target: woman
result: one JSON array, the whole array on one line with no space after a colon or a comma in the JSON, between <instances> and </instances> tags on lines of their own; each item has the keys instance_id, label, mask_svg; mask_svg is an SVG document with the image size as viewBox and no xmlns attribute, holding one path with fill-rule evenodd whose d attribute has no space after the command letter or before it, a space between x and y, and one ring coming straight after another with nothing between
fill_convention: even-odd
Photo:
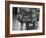
<instances>
[{"instance_id":1,"label":"woman","mask_svg":"<svg viewBox=\"0 0 46 38\"><path fill-rule=\"evenodd\" d=\"M13 17L13 30L20 31L21 27L21 24L17 19L15 15Z\"/></svg>"}]
</instances>

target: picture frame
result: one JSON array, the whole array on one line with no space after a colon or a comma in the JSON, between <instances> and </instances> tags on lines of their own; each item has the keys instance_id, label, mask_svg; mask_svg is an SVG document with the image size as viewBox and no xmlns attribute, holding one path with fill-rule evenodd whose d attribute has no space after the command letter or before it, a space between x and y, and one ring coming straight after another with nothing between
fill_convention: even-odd
<instances>
[{"instance_id":1,"label":"picture frame","mask_svg":"<svg viewBox=\"0 0 46 38\"><path fill-rule=\"evenodd\" d=\"M5 1L5 37L34 36L34 35L44 35L45 34L45 6L44 3L35 3L35 2ZM23 15L23 16L26 15L25 18L27 19L26 22L24 20L25 26L24 27L26 27L26 32L25 29L24 30L22 29L21 30L19 29L20 28L20 26L18 26L19 24L17 26L19 27L16 27L15 29L17 29L18 28L18 30L14 30L14 28L15 26L13 26L14 25L14 21L15 21L14 19L15 19L16 16L14 17L14 15L16 15L16 13L20 13L21 12L22 14L21 15ZM38 14L39 15L39 18L38 19L40 20L38 21L38 27L37 27L38 29L33 29L34 27L32 27L30 28L30 26L32 25L33 22L31 22L31 25L29 26L26 25L27 24L27 20L29 21L27 18L28 18L29 15L31 14L32 15L32 13L34 14L34 12L33 12L35 10L35 13L36 15ZM22 21L22 25L23 25L23 21ZM31 10L34 10L31 12ZM25 14L23 15L23 13L25 13ZM25 10L24 12L23 10ZM25 20L24 17L23 18ZM30 12L29 12L30 9ZM32 17L32 18L35 19ZM18 9L20 9L18 10ZM26 18L26 17L28 17ZM30 20L32 20L30 19ZM17 22L17 23L19 23ZM13 27L13 29L12 28ZM29 29L31 29L29 30ZM40 30L40 29L42 29ZM15 11L14 11L15 10ZM19 11L19 12L18 11ZM37 11L37 12L36 11ZM22 12L23 12L23 13ZM28 12L28 13L27 13ZM37 12L38 12L38 13ZM26 13L27 13L27 14ZM37 13L37 14L36 14ZM28 15L28 16L27 15ZM18 17L18 16L17 17ZM21 16L20 16L21 17ZM22 20L22 19L21 19ZM28 24L29 25L29 24ZM37 26L37 25L36 26ZM22 27L22 26L21 26ZM27 27L26 27L27 26ZM38 27L39 27L39 28ZM32 30L33 29L33 30ZM22 30L22 31L21 31Z\"/></svg>"}]
</instances>

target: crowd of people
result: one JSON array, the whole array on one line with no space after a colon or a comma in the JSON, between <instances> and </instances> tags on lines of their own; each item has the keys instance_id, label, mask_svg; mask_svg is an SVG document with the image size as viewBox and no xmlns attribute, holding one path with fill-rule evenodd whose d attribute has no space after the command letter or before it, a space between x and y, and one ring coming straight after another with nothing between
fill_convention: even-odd
<instances>
[{"instance_id":1,"label":"crowd of people","mask_svg":"<svg viewBox=\"0 0 46 38\"><path fill-rule=\"evenodd\" d=\"M38 27L39 15L40 14L35 12L38 11L39 13L39 10L34 8L17 8L17 14L15 15L14 13L13 17L13 21L14 29L12 30L31 30L39 28Z\"/></svg>"}]
</instances>

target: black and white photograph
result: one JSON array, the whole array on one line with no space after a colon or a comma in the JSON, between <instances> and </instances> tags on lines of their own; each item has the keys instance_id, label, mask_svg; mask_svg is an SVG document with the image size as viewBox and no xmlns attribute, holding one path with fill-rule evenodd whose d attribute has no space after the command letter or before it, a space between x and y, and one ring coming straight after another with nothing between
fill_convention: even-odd
<instances>
[{"instance_id":1,"label":"black and white photograph","mask_svg":"<svg viewBox=\"0 0 46 38\"><path fill-rule=\"evenodd\" d=\"M13 21L12 30L15 31L13 30L17 31L30 30L38 29L39 22L39 18L40 8L32 8L20 7L14 7L12 8L13 12Z\"/></svg>"},{"instance_id":2,"label":"black and white photograph","mask_svg":"<svg viewBox=\"0 0 46 38\"><path fill-rule=\"evenodd\" d=\"M11 35L13 32L13 34L17 33L17 34L20 33L33 33L42 32L42 14L43 16L42 11L42 6L37 6L33 5L35 6L31 5L21 5L15 4L11 4L10 7L10 29L11 33L10 31ZM18 31L19 31L20 32L18 32Z\"/></svg>"},{"instance_id":3,"label":"black and white photograph","mask_svg":"<svg viewBox=\"0 0 46 38\"><path fill-rule=\"evenodd\" d=\"M6 28L5 31L5 36L8 37L13 37L26 36L31 36L40 35L44 35L45 33L45 28L44 30L45 26L45 14L44 9L45 11L44 3L40 3L30 2L26 2L12 1L7 1L6 4L5 9L6 7L5 13L6 11L5 16L6 17L5 20L6 18L5 23L6 23L5 28Z\"/></svg>"}]
</instances>

